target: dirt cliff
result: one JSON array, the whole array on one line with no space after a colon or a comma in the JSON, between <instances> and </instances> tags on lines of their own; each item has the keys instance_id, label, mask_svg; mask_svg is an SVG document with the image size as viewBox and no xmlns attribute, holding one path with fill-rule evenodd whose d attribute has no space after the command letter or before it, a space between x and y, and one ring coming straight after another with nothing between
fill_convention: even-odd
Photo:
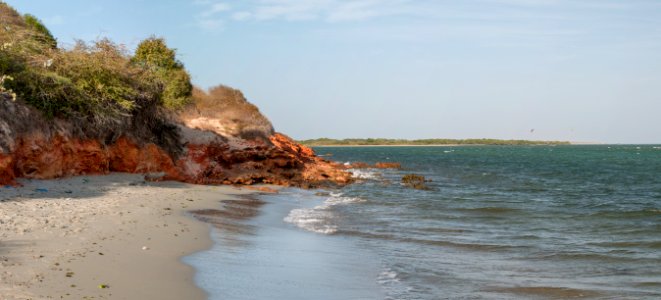
<instances>
[{"instance_id":1,"label":"dirt cliff","mask_svg":"<svg viewBox=\"0 0 661 300\"><path fill-rule=\"evenodd\" d=\"M173 132L154 133L154 138L144 139L143 135L131 134L130 130L118 137L105 139L82 137L72 129L77 127L65 120L50 120L41 116L39 112L20 103L0 98L0 185L15 184L17 178L47 179L78 175L103 174L110 172L145 173L150 180L174 180L198 184L246 184L265 183L288 186L311 187L322 185L342 185L351 182L351 174L341 170L336 164L317 157L311 149L296 143L291 138L279 133L274 133L267 139L246 139L222 136L214 131L188 127L184 124L173 121L174 126L166 127ZM164 142L160 135L177 136L174 147L171 138Z\"/></svg>"}]
</instances>

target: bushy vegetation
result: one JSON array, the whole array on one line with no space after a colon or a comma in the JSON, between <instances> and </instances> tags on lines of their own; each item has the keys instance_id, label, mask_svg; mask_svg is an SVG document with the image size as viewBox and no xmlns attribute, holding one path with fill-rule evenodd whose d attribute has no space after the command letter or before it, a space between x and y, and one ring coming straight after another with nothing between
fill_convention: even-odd
<instances>
[{"instance_id":1,"label":"bushy vegetation","mask_svg":"<svg viewBox=\"0 0 661 300\"><path fill-rule=\"evenodd\" d=\"M180 150L177 126L173 123L174 117L209 120L213 130L220 128L223 134L246 139L267 138L274 132L271 123L260 113L258 108L247 101L241 91L220 85L205 92L192 86L188 72L177 58L175 50L168 47L163 38L150 37L140 42L134 53L130 53L123 47L107 39L103 39L90 43L79 41L72 47L66 49L58 48L55 38L39 19L31 15L21 15L5 3L0 2L0 94L0 101L16 101L15 106L29 107L40 112L46 120L60 119L66 121L74 133L108 143L125 134L131 135L145 142L154 142L173 152ZM27 129L29 120L16 120L27 124L13 124Z\"/></svg>"},{"instance_id":2,"label":"bushy vegetation","mask_svg":"<svg viewBox=\"0 0 661 300\"><path fill-rule=\"evenodd\" d=\"M305 145L312 146L377 146L382 145L386 146L397 145L480 145L567 145L571 143L564 141L542 141L520 140L479 139L421 139L417 140L395 139L376 138L360 139L340 139L318 138L320 139L303 140L299 142Z\"/></svg>"},{"instance_id":3,"label":"bushy vegetation","mask_svg":"<svg viewBox=\"0 0 661 300\"><path fill-rule=\"evenodd\" d=\"M51 52L49 56L42 61L43 65L27 65L14 73L11 87L21 99L50 117L79 118L88 118L96 123L110 123L117 122L124 116L129 116L133 110L158 100L163 90L157 83L154 75L146 70L132 65L125 51L110 41L103 39L90 45L80 41L71 50Z\"/></svg>"},{"instance_id":4,"label":"bushy vegetation","mask_svg":"<svg viewBox=\"0 0 661 300\"><path fill-rule=\"evenodd\" d=\"M3 107L30 108L32 118L21 117L11 119L12 128L37 128L35 122L48 127L65 126L68 131L77 136L96 139L109 144L121 135L134 136L138 142L153 142L176 155L182 149L177 126L170 120L168 111L173 111L190 102L192 87L189 76L180 62L176 60L176 52L168 47L163 39L149 38L142 42L134 55L106 38L90 43L79 41L72 47L65 49L57 48L57 42L48 29L34 16L20 14L5 3L0 2L0 95L0 101L16 101ZM0 117L10 118L11 111L0 111ZM59 119L66 122L51 122Z\"/></svg>"},{"instance_id":5,"label":"bushy vegetation","mask_svg":"<svg viewBox=\"0 0 661 300\"><path fill-rule=\"evenodd\" d=\"M191 102L192 91L193 87L190 81L190 76L184 68L182 63L176 59L176 51L167 47L164 39L152 37L141 42L138 46L134 56L131 60L135 63L152 71L156 75L164 89L162 99L164 106L172 110L177 110L182 108Z\"/></svg>"},{"instance_id":6,"label":"bushy vegetation","mask_svg":"<svg viewBox=\"0 0 661 300\"><path fill-rule=\"evenodd\" d=\"M152 114L150 124L165 125L164 121L153 121L159 117L160 111L179 109L190 102L192 88L190 77L172 49L168 48L164 40L152 37L142 41L133 56L124 48L107 39L103 39L90 43L79 41L69 49L57 48L57 42L48 29L40 20L31 15L21 15L5 3L0 2L0 93L13 94L15 99L39 110L48 118L60 118L74 121L85 131L90 127L99 132L105 128L112 131L118 128L129 126L130 119L138 115L147 113Z\"/></svg>"},{"instance_id":7,"label":"bushy vegetation","mask_svg":"<svg viewBox=\"0 0 661 300\"><path fill-rule=\"evenodd\" d=\"M57 48L57 41L48 29L42 22L41 20L34 16L30 14L24 14L24 20L28 27L40 34L39 38L41 42L53 48Z\"/></svg>"}]
</instances>

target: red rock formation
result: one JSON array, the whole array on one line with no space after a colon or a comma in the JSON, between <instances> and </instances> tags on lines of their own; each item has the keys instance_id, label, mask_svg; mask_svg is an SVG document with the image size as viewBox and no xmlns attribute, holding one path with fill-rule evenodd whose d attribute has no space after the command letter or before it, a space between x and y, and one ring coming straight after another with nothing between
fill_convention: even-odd
<instances>
[{"instance_id":1,"label":"red rock formation","mask_svg":"<svg viewBox=\"0 0 661 300\"><path fill-rule=\"evenodd\" d=\"M47 179L88 174L104 174L111 172L146 173L149 180L174 180L199 184L243 184L266 183L289 186L309 187L324 184L346 184L352 181L350 173L344 171L336 164L317 157L312 149L299 144L283 134L275 133L267 141L262 137L248 140L224 135L212 126L193 127L173 121L168 135L154 125L143 132L131 132L137 130L125 125L120 137L106 144L99 141L109 139L100 133L98 139L84 139L78 138L81 125L62 119L47 119L38 111L20 102L2 98L0 93L0 185L15 184L15 178ZM170 149L165 149L144 140L159 140ZM133 122L145 122L145 116L135 115ZM131 138L130 134L141 135L141 139ZM167 143L163 143L164 136L170 138Z\"/></svg>"},{"instance_id":2,"label":"red rock formation","mask_svg":"<svg viewBox=\"0 0 661 300\"><path fill-rule=\"evenodd\" d=\"M89 174L104 174L110 172L145 173L162 172L162 177L148 177L153 180L175 180L199 184L244 184L265 183L289 186L292 185L306 187L327 183L344 184L351 182L351 174L338 169L337 165L315 156L312 150L296 143L284 135L276 134L271 138L273 145L262 142L241 143L232 145L219 139L204 143L188 143L182 154L175 158L151 142L142 146L126 137L119 138L115 143L105 146L95 140L81 140L58 135L49 138L37 133L19 138L13 151L9 154L0 154L0 184L14 184L14 179L19 177L43 179Z\"/></svg>"},{"instance_id":3,"label":"red rock formation","mask_svg":"<svg viewBox=\"0 0 661 300\"><path fill-rule=\"evenodd\" d=\"M311 158L315 157L315 152L310 148L306 146L297 143L292 139L285 135L280 133L276 133L270 137L270 140L273 144L276 147L293 154L302 158Z\"/></svg>"},{"instance_id":4,"label":"red rock formation","mask_svg":"<svg viewBox=\"0 0 661 300\"><path fill-rule=\"evenodd\" d=\"M19 138L16 143L16 147L12 154L14 162L13 171L16 177L22 177L40 179L45 179L86 174L97 174L102 173L107 170L107 156L103 148L97 141L91 140L83 141L76 139L70 139L62 136L58 136L51 138L46 138L40 135L34 135Z\"/></svg>"},{"instance_id":5,"label":"red rock formation","mask_svg":"<svg viewBox=\"0 0 661 300\"><path fill-rule=\"evenodd\" d=\"M14 162L13 157L11 156L0 153L0 184L7 185L15 185Z\"/></svg>"}]
</instances>

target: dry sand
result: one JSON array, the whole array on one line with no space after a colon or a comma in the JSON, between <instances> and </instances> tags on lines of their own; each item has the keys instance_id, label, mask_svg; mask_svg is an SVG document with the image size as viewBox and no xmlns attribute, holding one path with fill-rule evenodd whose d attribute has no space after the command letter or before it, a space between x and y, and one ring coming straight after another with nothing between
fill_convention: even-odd
<instances>
[{"instance_id":1,"label":"dry sand","mask_svg":"<svg viewBox=\"0 0 661 300\"><path fill-rule=\"evenodd\" d=\"M205 293L193 284L194 269L179 260L183 256L210 247L209 226L192 218L188 212L192 210L217 208L221 200L230 200L235 195L256 192L232 187L199 186L172 182L146 183L140 175L113 174L104 176L86 176L57 180L39 180L23 181L24 186L19 188L0 187L0 299L206 299Z\"/></svg>"}]
</instances>

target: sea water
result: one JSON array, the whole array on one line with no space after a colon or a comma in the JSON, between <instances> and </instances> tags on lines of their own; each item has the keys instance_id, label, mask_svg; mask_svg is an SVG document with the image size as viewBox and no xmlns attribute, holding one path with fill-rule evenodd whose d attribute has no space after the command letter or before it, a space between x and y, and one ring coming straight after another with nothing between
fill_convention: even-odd
<instances>
[{"instance_id":1,"label":"sea water","mask_svg":"<svg viewBox=\"0 0 661 300\"><path fill-rule=\"evenodd\" d=\"M287 189L276 195L261 196L249 217L222 221L228 224L216 227L213 234L216 245L211 249L186 258L198 271L196 282L209 293L211 299L556 299L577 298L600 299L661 299L661 147L648 145L579 145L573 146L473 146L449 147L317 147L316 152L339 162L401 162L401 170L353 170L358 183L344 188L325 191ZM401 176L413 173L422 175L429 180L426 190L411 189L401 184ZM228 210L237 204L225 203Z\"/></svg>"}]
</instances>

